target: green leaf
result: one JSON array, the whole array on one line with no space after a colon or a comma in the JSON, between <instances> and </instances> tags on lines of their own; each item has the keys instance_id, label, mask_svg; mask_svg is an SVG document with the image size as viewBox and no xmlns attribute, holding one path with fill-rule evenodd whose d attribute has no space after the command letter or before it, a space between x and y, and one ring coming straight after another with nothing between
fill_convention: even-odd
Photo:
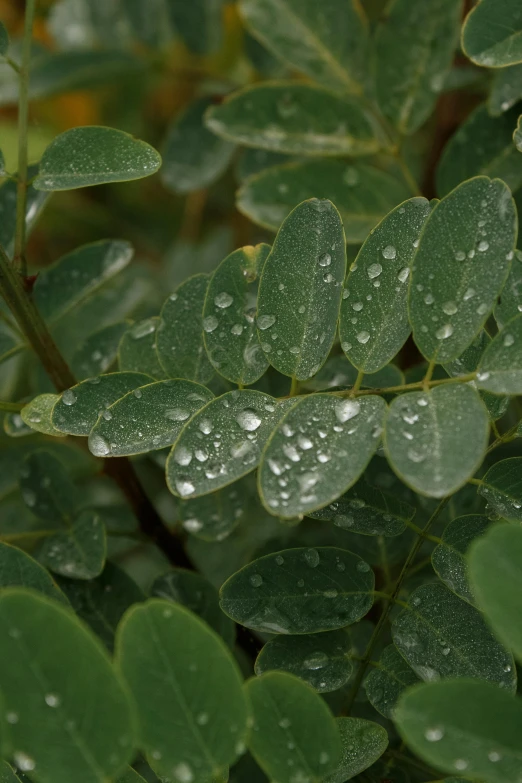
<instances>
[{"instance_id":1,"label":"green leaf","mask_svg":"<svg viewBox=\"0 0 522 783\"><path fill-rule=\"evenodd\" d=\"M522 312L522 251L516 250L509 275L500 295L500 299L494 311L495 319L500 329L510 320Z\"/></svg>"},{"instance_id":2,"label":"green leaf","mask_svg":"<svg viewBox=\"0 0 522 783\"><path fill-rule=\"evenodd\" d=\"M476 539L484 535L491 522L486 516L471 514L458 517L448 524L444 531L441 543L432 551L431 560L434 570L442 581L457 595L472 604L476 604L472 588L469 581L467 554L470 546Z\"/></svg>"},{"instance_id":3,"label":"green leaf","mask_svg":"<svg viewBox=\"0 0 522 783\"><path fill-rule=\"evenodd\" d=\"M184 380L167 380L148 384L130 391L104 410L91 432L89 436L89 448L94 455L100 457L118 457L149 452L169 446L175 442L185 423L198 411L213 398L213 393L199 384Z\"/></svg>"},{"instance_id":4,"label":"green leaf","mask_svg":"<svg viewBox=\"0 0 522 783\"><path fill-rule=\"evenodd\" d=\"M43 394L36 397L22 409L20 415L25 424L33 430L56 437L64 437L65 435L54 427L52 423L52 411L54 406L59 399L59 395L53 394Z\"/></svg>"},{"instance_id":5,"label":"green leaf","mask_svg":"<svg viewBox=\"0 0 522 783\"><path fill-rule=\"evenodd\" d=\"M297 155L330 156L348 155L353 156L370 155L378 151L384 144L383 133L372 116L357 99L346 96L342 98L326 89L296 82L276 82L247 87L233 93L225 99L223 103L208 110L206 116L207 127L221 137L248 146Z\"/></svg>"},{"instance_id":6,"label":"green leaf","mask_svg":"<svg viewBox=\"0 0 522 783\"><path fill-rule=\"evenodd\" d=\"M519 781L522 762L522 705L520 700L488 683L466 680L459 680L437 683L423 684L405 694L396 711L395 720L402 737L415 752L429 764L445 772L461 772L470 778L483 780L487 783L515 783Z\"/></svg>"},{"instance_id":7,"label":"green leaf","mask_svg":"<svg viewBox=\"0 0 522 783\"><path fill-rule=\"evenodd\" d=\"M325 778L325 783L344 783L372 765L382 756L388 745L388 735L386 729L375 722L358 718L341 717L336 719L342 743L342 757L337 769Z\"/></svg>"},{"instance_id":8,"label":"green leaf","mask_svg":"<svg viewBox=\"0 0 522 783\"><path fill-rule=\"evenodd\" d=\"M184 501L179 503L179 515L185 530L203 540L210 541L222 541L233 531L240 522L248 502L250 491L250 484L240 481L219 489L209 494Z\"/></svg>"},{"instance_id":9,"label":"green leaf","mask_svg":"<svg viewBox=\"0 0 522 783\"><path fill-rule=\"evenodd\" d=\"M35 284L33 296L39 311L46 320L54 321L76 307L109 279L126 267L130 262L134 253L132 246L124 240L104 240L82 246L62 257L50 267L46 268L39 274Z\"/></svg>"},{"instance_id":10,"label":"green leaf","mask_svg":"<svg viewBox=\"0 0 522 783\"><path fill-rule=\"evenodd\" d=\"M413 670L399 653L395 645L389 645L384 649L378 662L368 675L364 683L364 687L369 701L376 710L385 717L389 719L393 718L398 700L405 690L418 683L419 679Z\"/></svg>"},{"instance_id":11,"label":"green leaf","mask_svg":"<svg viewBox=\"0 0 522 783\"><path fill-rule=\"evenodd\" d=\"M297 636L276 636L263 647L255 662L255 674L261 675L268 671L274 670L285 671L303 680L315 690L320 693L335 691L347 684L352 672L352 663L349 656L351 648L350 638L344 629L317 634L308 634Z\"/></svg>"},{"instance_id":12,"label":"green leaf","mask_svg":"<svg viewBox=\"0 0 522 783\"><path fill-rule=\"evenodd\" d=\"M0 692L9 724L3 736L3 755L12 758L20 770L31 773L35 770L36 779L44 783L100 783L119 774L134 755L134 712L126 691L101 644L92 633L76 620L70 611L35 593L20 589L8 589L0 597L0 658L10 661L9 667L0 668ZM85 720L86 715L96 715L96 720ZM69 740L64 745L64 730Z\"/></svg>"},{"instance_id":13,"label":"green leaf","mask_svg":"<svg viewBox=\"0 0 522 783\"><path fill-rule=\"evenodd\" d=\"M70 522L76 510L78 498L75 488L71 481L63 464L59 459L47 450L38 450L29 454L22 465L20 472L20 487L23 498L26 504L36 516L44 520L48 520L58 525Z\"/></svg>"},{"instance_id":14,"label":"green leaf","mask_svg":"<svg viewBox=\"0 0 522 783\"><path fill-rule=\"evenodd\" d=\"M46 570L35 560L29 555L16 547L0 542L0 586L2 590L7 587L26 587L39 592L62 603L67 604L67 599Z\"/></svg>"},{"instance_id":15,"label":"green leaf","mask_svg":"<svg viewBox=\"0 0 522 783\"><path fill-rule=\"evenodd\" d=\"M522 62L522 11L518 0L483 0L468 14L462 32L462 47L466 55L477 65L496 68L511 65Z\"/></svg>"},{"instance_id":16,"label":"green leaf","mask_svg":"<svg viewBox=\"0 0 522 783\"><path fill-rule=\"evenodd\" d=\"M106 326L90 335L81 345L75 353L71 361L71 367L75 376L81 380L107 372L115 362L118 355L119 344L121 339L128 329L128 323L124 321Z\"/></svg>"},{"instance_id":17,"label":"green leaf","mask_svg":"<svg viewBox=\"0 0 522 783\"><path fill-rule=\"evenodd\" d=\"M403 135L412 134L422 125L432 112L450 69L458 40L462 5L458 0L436 0L426 3L413 0L397 0L389 4L375 33L376 85L378 102L383 112Z\"/></svg>"},{"instance_id":18,"label":"green leaf","mask_svg":"<svg viewBox=\"0 0 522 783\"><path fill-rule=\"evenodd\" d=\"M183 498L205 495L231 483L255 469L259 461L262 449L284 409L280 407L273 397L254 390L236 390L225 394L208 403L185 425L168 458L166 469L167 485L173 494Z\"/></svg>"},{"instance_id":19,"label":"green leaf","mask_svg":"<svg viewBox=\"0 0 522 783\"><path fill-rule=\"evenodd\" d=\"M491 89L488 101L488 110L492 116L499 116L513 107L518 101L522 99L522 64L501 68L494 71Z\"/></svg>"},{"instance_id":20,"label":"green leaf","mask_svg":"<svg viewBox=\"0 0 522 783\"><path fill-rule=\"evenodd\" d=\"M3 418L3 429L6 435L12 438L18 438L33 434L33 430L26 424L18 412L7 412Z\"/></svg>"},{"instance_id":21,"label":"green leaf","mask_svg":"<svg viewBox=\"0 0 522 783\"><path fill-rule=\"evenodd\" d=\"M514 692L516 688L516 673L511 656L494 637L479 611L438 582L425 584L413 591L408 599L408 607L395 618L392 625L393 642L401 654L419 677L425 681L430 681L445 678L470 677L492 681L501 687Z\"/></svg>"},{"instance_id":22,"label":"green leaf","mask_svg":"<svg viewBox=\"0 0 522 783\"><path fill-rule=\"evenodd\" d=\"M96 423L100 415L114 403L129 392L151 383L151 378L145 374L129 372L121 372L103 375L88 379L65 391L53 408L52 423L59 431L69 434L80 436L87 436Z\"/></svg>"},{"instance_id":23,"label":"green leaf","mask_svg":"<svg viewBox=\"0 0 522 783\"><path fill-rule=\"evenodd\" d=\"M4 24L0 21L0 55L5 56L8 50L10 41L9 40L9 35L7 30Z\"/></svg>"},{"instance_id":24,"label":"green leaf","mask_svg":"<svg viewBox=\"0 0 522 783\"><path fill-rule=\"evenodd\" d=\"M518 151L522 153L522 116L518 119L518 123L513 135L513 140Z\"/></svg>"},{"instance_id":25,"label":"green leaf","mask_svg":"<svg viewBox=\"0 0 522 783\"><path fill-rule=\"evenodd\" d=\"M340 307L342 286L346 271L346 256L345 237L339 214L333 204L326 200L311 199L296 207L281 226L271 251L264 265L259 285L257 324L261 345L271 364L281 373L304 381L314 375L325 361L334 341Z\"/></svg>"},{"instance_id":26,"label":"green leaf","mask_svg":"<svg viewBox=\"0 0 522 783\"><path fill-rule=\"evenodd\" d=\"M507 520L516 523L522 523L522 457L515 457L496 462L480 480L479 493L484 497L492 511Z\"/></svg>"},{"instance_id":27,"label":"green leaf","mask_svg":"<svg viewBox=\"0 0 522 783\"><path fill-rule=\"evenodd\" d=\"M520 626L522 570L522 530L518 527L507 525L499 525L493 527L483 538L473 544L469 557L469 568L471 581L478 605L484 612L497 637L511 650L520 661L522 657L522 631Z\"/></svg>"},{"instance_id":28,"label":"green leaf","mask_svg":"<svg viewBox=\"0 0 522 783\"><path fill-rule=\"evenodd\" d=\"M174 0L170 0L167 5L173 25L190 51L200 55L216 49L221 42L222 32L223 0L194 0L190 3L179 3Z\"/></svg>"},{"instance_id":29,"label":"green leaf","mask_svg":"<svg viewBox=\"0 0 522 783\"><path fill-rule=\"evenodd\" d=\"M235 149L234 145L217 137L204 126L203 116L208 107L213 104L212 98L200 98L189 105L174 121L169 127L162 151L163 163L161 178L163 184L170 192L182 194L208 187L224 173L229 164Z\"/></svg>"},{"instance_id":30,"label":"green leaf","mask_svg":"<svg viewBox=\"0 0 522 783\"><path fill-rule=\"evenodd\" d=\"M0 761L0 783L20 783L20 779L14 772L7 762Z\"/></svg>"},{"instance_id":31,"label":"green leaf","mask_svg":"<svg viewBox=\"0 0 522 783\"><path fill-rule=\"evenodd\" d=\"M420 245L414 260L414 268L410 288L410 318L415 342L426 358L442 363L456 359L473 340L484 324L507 278L516 240L517 226L516 209L508 187L499 180L490 180L485 177L476 177L460 185L433 208L421 237Z\"/></svg>"},{"instance_id":32,"label":"green leaf","mask_svg":"<svg viewBox=\"0 0 522 783\"><path fill-rule=\"evenodd\" d=\"M413 392L396 397L390 406L384 434L384 445L390 465L402 481L421 494L440 498L453 493L467 482L481 464L488 443L489 423L487 412L475 389L465 384L456 383L436 387L427 392Z\"/></svg>"},{"instance_id":33,"label":"green leaf","mask_svg":"<svg viewBox=\"0 0 522 783\"><path fill-rule=\"evenodd\" d=\"M158 152L145 142L136 139L123 131L101 126L85 126L70 129L58 135L45 150L39 165L39 173L33 184L36 190L51 191L68 190L107 183L134 180L149 176L157 171L161 165L161 158Z\"/></svg>"},{"instance_id":34,"label":"green leaf","mask_svg":"<svg viewBox=\"0 0 522 783\"><path fill-rule=\"evenodd\" d=\"M255 630L283 634L307 634L339 629L364 617L373 604L374 573L366 562L353 553L333 547L297 548L270 554L253 561L231 576L221 587L220 600L222 610L235 621Z\"/></svg>"},{"instance_id":35,"label":"green leaf","mask_svg":"<svg viewBox=\"0 0 522 783\"><path fill-rule=\"evenodd\" d=\"M498 394L522 394L522 313L507 323L501 332L496 335L486 348L479 363L477 375L477 387Z\"/></svg>"},{"instance_id":36,"label":"green leaf","mask_svg":"<svg viewBox=\"0 0 522 783\"><path fill-rule=\"evenodd\" d=\"M159 324L156 331L156 345L157 355L161 366L170 378L185 378L203 383L208 382L213 375L213 368L206 354L203 339L203 310L209 279L207 275L198 274L185 281L166 301L161 311Z\"/></svg>"},{"instance_id":37,"label":"green leaf","mask_svg":"<svg viewBox=\"0 0 522 783\"><path fill-rule=\"evenodd\" d=\"M255 324L259 278L266 260L270 252L270 245L261 244L254 247L248 246L234 252L221 262L210 279L204 303L203 314L204 343L212 366L225 378L237 384L250 385L259 379L267 369L269 364L262 350Z\"/></svg>"},{"instance_id":38,"label":"green leaf","mask_svg":"<svg viewBox=\"0 0 522 783\"><path fill-rule=\"evenodd\" d=\"M250 31L271 51L282 60L324 86L346 92L360 92L368 46L368 23L361 4L356 0L328 0L320 6L310 0L242 0L239 5L241 14Z\"/></svg>"},{"instance_id":39,"label":"green leaf","mask_svg":"<svg viewBox=\"0 0 522 783\"><path fill-rule=\"evenodd\" d=\"M145 600L145 595L133 580L123 571L111 562L107 562L102 572L98 578L87 580L76 580L69 578L59 578L58 582L75 612L94 632L104 643L112 653L114 644L116 628L124 613L132 605Z\"/></svg>"},{"instance_id":40,"label":"green leaf","mask_svg":"<svg viewBox=\"0 0 522 783\"><path fill-rule=\"evenodd\" d=\"M0 209L2 216L0 223L0 243L10 257L14 251L14 238L16 226L16 201L17 182L13 179L4 181L0 186ZM49 198L50 194L37 191L32 184L27 187L26 218L26 235L29 236ZM37 166L28 166L28 179L34 177L37 172Z\"/></svg>"},{"instance_id":41,"label":"green leaf","mask_svg":"<svg viewBox=\"0 0 522 783\"><path fill-rule=\"evenodd\" d=\"M188 610L169 601L154 599L129 609L118 629L116 659L118 667L127 681L138 708L140 746L146 751L149 764L160 777L173 775L177 780L195 783L207 783L210 777L219 775L241 753L246 732L247 706L237 665L220 637Z\"/></svg>"},{"instance_id":42,"label":"green leaf","mask_svg":"<svg viewBox=\"0 0 522 783\"><path fill-rule=\"evenodd\" d=\"M343 222L347 243L362 243L371 230L392 208L410 195L406 185L389 173L363 163L323 159L289 163L271 167L249 178L237 192L237 209L261 226L276 231L287 216L301 202L310 198L331 199L339 211Z\"/></svg>"},{"instance_id":43,"label":"green leaf","mask_svg":"<svg viewBox=\"0 0 522 783\"><path fill-rule=\"evenodd\" d=\"M438 194L444 196L466 179L479 175L486 175L492 178L497 177L503 180L514 193L522 184L522 160L513 145L513 131L519 112L515 109L499 116L490 116L486 104L482 104L473 111L452 137L445 147L437 168L436 178Z\"/></svg>"},{"instance_id":44,"label":"green leaf","mask_svg":"<svg viewBox=\"0 0 522 783\"><path fill-rule=\"evenodd\" d=\"M124 774L119 776L115 782L116 783L146 783L145 779L140 775L133 769L130 766L124 773Z\"/></svg>"},{"instance_id":45,"label":"green leaf","mask_svg":"<svg viewBox=\"0 0 522 783\"><path fill-rule=\"evenodd\" d=\"M219 604L219 596L215 587L198 573L182 569L172 569L171 571L156 578L151 587L151 596L172 601L185 607L202 619L231 646L234 642L235 632L234 624L222 611Z\"/></svg>"},{"instance_id":46,"label":"green leaf","mask_svg":"<svg viewBox=\"0 0 522 783\"><path fill-rule=\"evenodd\" d=\"M358 370L348 360L344 354L339 354L330 357L316 375L306 382L306 388L317 391L341 387L350 388L355 384L358 376ZM403 373L394 364L388 364L375 373L365 374L361 384L361 388L369 388L380 389L388 387L401 385L405 382Z\"/></svg>"},{"instance_id":47,"label":"green leaf","mask_svg":"<svg viewBox=\"0 0 522 783\"><path fill-rule=\"evenodd\" d=\"M272 434L263 452L258 477L258 483L261 499L267 510L284 518L290 518L315 511L336 500L358 480L379 445L386 409L385 401L377 396L366 396L359 399L340 399L324 393L302 397L291 407Z\"/></svg>"},{"instance_id":48,"label":"green leaf","mask_svg":"<svg viewBox=\"0 0 522 783\"><path fill-rule=\"evenodd\" d=\"M160 320L157 316L136 322L122 337L119 345L118 356L120 371L142 372L153 378L161 379L165 377L165 373L159 362L156 351L156 333Z\"/></svg>"},{"instance_id":49,"label":"green leaf","mask_svg":"<svg viewBox=\"0 0 522 783\"><path fill-rule=\"evenodd\" d=\"M403 533L407 525L413 518L416 512L415 508L394 495L383 492L379 488L370 485L363 479L334 502L308 515L315 519L331 521L338 527L358 534L377 536L395 536Z\"/></svg>"},{"instance_id":50,"label":"green leaf","mask_svg":"<svg viewBox=\"0 0 522 783\"><path fill-rule=\"evenodd\" d=\"M68 529L57 533L45 539L39 554L40 561L53 572L71 578L88 580L97 577L103 570L106 554L106 535L103 521L97 512L90 510L86 510L81 512Z\"/></svg>"},{"instance_id":51,"label":"green leaf","mask_svg":"<svg viewBox=\"0 0 522 783\"><path fill-rule=\"evenodd\" d=\"M335 720L325 702L307 685L297 678L282 672L270 672L258 678L253 678L246 683L245 690L252 706L254 725L249 740L249 749L260 766L271 779L283 783L305 780L309 783L318 783L335 770L341 756L341 741Z\"/></svg>"},{"instance_id":52,"label":"green leaf","mask_svg":"<svg viewBox=\"0 0 522 783\"><path fill-rule=\"evenodd\" d=\"M410 332L408 317L408 286L411 265L422 229L430 213L430 204L425 198L413 198L399 206L386 216L367 238L350 269L344 288L340 322L341 347L353 364L361 371L373 373L384 367L400 351Z\"/></svg>"}]
</instances>

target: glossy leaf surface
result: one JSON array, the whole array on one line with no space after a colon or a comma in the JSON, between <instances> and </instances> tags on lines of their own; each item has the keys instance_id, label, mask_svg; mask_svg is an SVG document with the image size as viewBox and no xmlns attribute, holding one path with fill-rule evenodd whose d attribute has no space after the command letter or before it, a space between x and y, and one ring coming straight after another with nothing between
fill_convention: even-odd
<instances>
[{"instance_id":1,"label":"glossy leaf surface","mask_svg":"<svg viewBox=\"0 0 522 783\"><path fill-rule=\"evenodd\" d=\"M441 542L432 552L431 559L433 567L439 577L452 591L472 605L476 604L472 588L469 582L468 565L468 550L475 540L484 535L491 522L486 516L473 514L459 517L455 519L445 528Z\"/></svg>"},{"instance_id":2,"label":"glossy leaf surface","mask_svg":"<svg viewBox=\"0 0 522 783\"><path fill-rule=\"evenodd\" d=\"M160 321L159 316L139 321L132 325L122 337L119 346L118 353L119 371L141 372L147 374L152 378L161 379L165 377L165 372L161 366L156 351L156 332Z\"/></svg>"},{"instance_id":3,"label":"glossy leaf surface","mask_svg":"<svg viewBox=\"0 0 522 783\"><path fill-rule=\"evenodd\" d=\"M51 435L55 437L64 437L64 433L62 433L53 426L52 421L52 411L54 406L59 399L59 395L53 394L43 394L36 397L21 410L20 415L23 421L32 429L47 435Z\"/></svg>"},{"instance_id":4,"label":"glossy leaf surface","mask_svg":"<svg viewBox=\"0 0 522 783\"><path fill-rule=\"evenodd\" d=\"M25 587L39 592L62 603L67 604L66 598L46 570L28 554L18 548L2 542L0 546L0 585L2 589L9 587Z\"/></svg>"},{"instance_id":5,"label":"glossy leaf surface","mask_svg":"<svg viewBox=\"0 0 522 783\"><path fill-rule=\"evenodd\" d=\"M498 68L522 62L522 10L517 0L482 0L480 4L471 11L466 20L462 33L462 46L465 53L472 61L481 66Z\"/></svg>"},{"instance_id":6,"label":"glossy leaf surface","mask_svg":"<svg viewBox=\"0 0 522 783\"><path fill-rule=\"evenodd\" d=\"M496 335L486 348L479 364L477 378L477 387L498 394L522 394L522 313L506 324L501 332Z\"/></svg>"},{"instance_id":7,"label":"glossy leaf surface","mask_svg":"<svg viewBox=\"0 0 522 783\"><path fill-rule=\"evenodd\" d=\"M373 765L378 758L384 753L388 745L388 735L386 730L375 722L358 718L341 717L336 720L341 739L342 747L341 760L336 770L325 778L325 783L344 783Z\"/></svg>"},{"instance_id":8,"label":"glossy leaf surface","mask_svg":"<svg viewBox=\"0 0 522 783\"><path fill-rule=\"evenodd\" d=\"M497 514L510 522L522 522L522 457L513 457L495 463L480 480L479 492L486 500L490 508Z\"/></svg>"}]
</instances>

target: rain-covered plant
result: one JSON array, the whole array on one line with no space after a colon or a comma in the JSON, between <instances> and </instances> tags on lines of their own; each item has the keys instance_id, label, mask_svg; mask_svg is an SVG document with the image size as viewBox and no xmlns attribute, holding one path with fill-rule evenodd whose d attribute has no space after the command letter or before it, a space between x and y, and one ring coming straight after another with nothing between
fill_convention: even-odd
<instances>
[{"instance_id":1,"label":"rain-covered plant","mask_svg":"<svg viewBox=\"0 0 522 783\"><path fill-rule=\"evenodd\" d=\"M59 0L53 4L26 0L25 22L13 11L0 30L0 141L3 179L0 190L0 408L4 417L0 451L0 775L1 783L259 783L402 783L445 782L522 783L522 698L517 695L517 661L522 661L522 256L517 248L517 200L522 204L522 12L521 0L366 0ZM12 148L12 108L18 103L16 150Z\"/></svg>"}]
</instances>

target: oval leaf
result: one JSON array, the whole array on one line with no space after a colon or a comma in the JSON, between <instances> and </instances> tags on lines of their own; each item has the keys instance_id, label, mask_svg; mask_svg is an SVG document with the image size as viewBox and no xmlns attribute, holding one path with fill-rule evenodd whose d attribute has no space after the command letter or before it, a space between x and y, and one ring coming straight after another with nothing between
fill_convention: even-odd
<instances>
[{"instance_id":1,"label":"oval leaf","mask_svg":"<svg viewBox=\"0 0 522 783\"><path fill-rule=\"evenodd\" d=\"M372 721L356 718L342 717L336 719L342 745L342 753L341 760L336 770L325 778L325 783L344 783L374 764L384 753L388 745L388 734L385 728Z\"/></svg>"},{"instance_id":2,"label":"oval leaf","mask_svg":"<svg viewBox=\"0 0 522 783\"><path fill-rule=\"evenodd\" d=\"M414 392L398 396L390 406L385 428L384 441L389 462L398 476L416 491L432 497L443 497L456 491L470 478L481 464L488 443L489 423L487 412L475 389L467 385L458 383L438 386L427 392Z\"/></svg>"},{"instance_id":3,"label":"oval leaf","mask_svg":"<svg viewBox=\"0 0 522 783\"><path fill-rule=\"evenodd\" d=\"M500 329L509 321L518 315L522 312L522 251L516 250L510 272L506 282L501 292L500 300L495 309L495 319Z\"/></svg>"},{"instance_id":4,"label":"oval leaf","mask_svg":"<svg viewBox=\"0 0 522 783\"><path fill-rule=\"evenodd\" d=\"M236 622L259 631L288 634L307 634L338 629L355 622L368 612L373 602L374 575L368 564L353 553L332 547L298 548L286 550L257 559L234 574L223 585L220 592L221 609Z\"/></svg>"},{"instance_id":5,"label":"oval leaf","mask_svg":"<svg viewBox=\"0 0 522 783\"><path fill-rule=\"evenodd\" d=\"M22 465L20 472L20 488L24 502L37 517L44 520L49 520L57 526L70 523L76 511L78 500L76 491L66 470L59 458L44 450L38 450L29 454Z\"/></svg>"},{"instance_id":6,"label":"oval leaf","mask_svg":"<svg viewBox=\"0 0 522 783\"><path fill-rule=\"evenodd\" d=\"M408 286L412 261L421 231L430 213L430 204L425 198L413 198L397 207L383 219L367 238L350 270L344 288L340 322L341 347L355 367L366 373L374 373L386 365L399 352L410 332L408 313Z\"/></svg>"},{"instance_id":7,"label":"oval leaf","mask_svg":"<svg viewBox=\"0 0 522 783\"><path fill-rule=\"evenodd\" d=\"M462 600L440 583L430 583L417 588L408 598L408 607L395 618L392 625L392 635L394 644L418 676L426 682L443 678L470 677L491 681L503 688L514 691L516 687L516 674L511 656L494 637L479 611L466 602Z\"/></svg>"},{"instance_id":8,"label":"oval leaf","mask_svg":"<svg viewBox=\"0 0 522 783\"><path fill-rule=\"evenodd\" d=\"M356 399L342 399L325 394L317 394L300 398L289 410L270 437L262 456L258 477L259 492L263 503L269 511L287 519L312 512L337 499L359 478L378 446L387 406L381 397L367 396Z\"/></svg>"},{"instance_id":9,"label":"oval leaf","mask_svg":"<svg viewBox=\"0 0 522 783\"><path fill-rule=\"evenodd\" d=\"M237 384L250 385L259 379L270 365L262 350L255 324L259 278L271 247L263 243L254 247L248 246L236 251L223 260L211 277L204 304L203 318L204 341L211 364L223 377Z\"/></svg>"},{"instance_id":10,"label":"oval leaf","mask_svg":"<svg viewBox=\"0 0 522 783\"><path fill-rule=\"evenodd\" d=\"M352 672L352 664L350 658L351 642L347 633L343 630L316 634L307 634L299 636L278 636L269 641L262 649L255 662L255 671L258 676L270 670L285 671L303 680L319 693L331 692L343 687L348 681Z\"/></svg>"},{"instance_id":11,"label":"oval leaf","mask_svg":"<svg viewBox=\"0 0 522 783\"><path fill-rule=\"evenodd\" d=\"M156 331L156 350L160 365L170 378L184 378L204 383L208 382L214 373L205 351L203 335L202 313L209 280L208 275L200 274L187 279L167 300L161 311L159 324Z\"/></svg>"},{"instance_id":12,"label":"oval leaf","mask_svg":"<svg viewBox=\"0 0 522 783\"><path fill-rule=\"evenodd\" d=\"M246 682L245 690L252 706L254 725L249 740L249 749L258 763L270 778L281 783L292 783L297 780L305 780L309 783L318 783L334 770L341 756L341 742L336 723L327 705L309 686L291 675L280 672L272 672Z\"/></svg>"},{"instance_id":13,"label":"oval leaf","mask_svg":"<svg viewBox=\"0 0 522 783\"><path fill-rule=\"evenodd\" d=\"M29 555L16 547L0 542L0 585L2 589L8 587L24 587L39 591L43 594L67 605L67 599L46 570L35 560Z\"/></svg>"},{"instance_id":14,"label":"oval leaf","mask_svg":"<svg viewBox=\"0 0 522 783\"><path fill-rule=\"evenodd\" d=\"M522 62L522 12L518 0L482 0L467 16L462 32L462 47L466 55L478 65L486 67L502 67Z\"/></svg>"},{"instance_id":15,"label":"oval leaf","mask_svg":"<svg viewBox=\"0 0 522 783\"><path fill-rule=\"evenodd\" d=\"M119 344L118 354L119 370L123 371L144 373L152 378L161 379L165 377L165 373L159 362L156 350L156 333L160 320L157 316L137 322L123 335Z\"/></svg>"},{"instance_id":16,"label":"oval leaf","mask_svg":"<svg viewBox=\"0 0 522 783\"><path fill-rule=\"evenodd\" d=\"M20 589L10 589L2 592L0 599L0 657L10 665L0 667L0 691L9 722L8 732L4 736L4 749L23 773L35 771L36 780L46 783L68 783L72 780L88 783L100 783L119 774L134 755L134 712L125 688L114 670L106 652L94 635L74 618L73 614L56 603L31 592ZM97 715L96 721L85 721L85 714ZM68 732L69 741L64 744L64 731Z\"/></svg>"},{"instance_id":17,"label":"oval leaf","mask_svg":"<svg viewBox=\"0 0 522 783\"><path fill-rule=\"evenodd\" d=\"M251 493L251 485L249 481L241 480L204 496L182 501L179 505L179 515L185 530L203 540L210 541L222 541L236 528L247 508Z\"/></svg>"},{"instance_id":18,"label":"oval leaf","mask_svg":"<svg viewBox=\"0 0 522 783\"><path fill-rule=\"evenodd\" d=\"M490 508L497 514L509 521L522 523L522 457L515 457L496 462L480 480L479 492L486 500Z\"/></svg>"},{"instance_id":19,"label":"oval leaf","mask_svg":"<svg viewBox=\"0 0 522 783\"><path fill-rule=\"evenodd\" d=\"M459 517L455 519L445 528L441 543L432 551L431 560L434 569L441 580L457 595L473 605L476 603L469 580L468 569L468 560L467 556L469 548L476 538L482 537L491 523L487 517L473 514Z\"/></svg>"},{"instance_id":20,"label":"oval leaf","mask_svg":"<svg viewBox=\"0 0 522 783\"><path fill-rule=\"evenodd\" d=\"M476 177L460 185L433 208L426 224L415 259L410 291L410 317L416 344L427 359L443 363L457 358L473 340L484 324L507 277L515 246L517 230L516 209L509 189L503 182L482 177Z\"/></svg>"},{"instance_id":21,"label":"oval leaf","mask_svg":"<svg viewBox=\"0 0 522 783\"><path fill-rule=\"evenodd\" d=\"M89 447L94 456L107 457L117 457L148 452L172 445L178 436L186 421L213 398L213 393L199 384L183 380L167 380L154 383L137 388L123 396L105 410L89 435Z\"/></svg>"},{"instance_id":22,"label":"oval leaf","mask_svg":"<svg viewBox=\"0 0 522 783\"><path fill-rule=\"evenodd\" d=\"M33 183L35 190L53 191L73 189L113 182L118 182L139 179L155 173L161 165L161 158L158 152L148 144L122 131L100 126L85 126L70 129L57 136L46 149L40 162L38 175Z\"/></svg>"},{"instance_id":23,"label":"oval leaf","mask_svg":"<svg viewBox=\"0 0 522 783\"><path fill-rule=\"evenodd\" d=\"M119 668L128 683L138 708L140 745L146 750L149 763L159 776L174 776L177 780L195 783L208 783L209 778L218 775L238 757L246 733L247 705L241 686L241 679L236 663L220 637L188 610L169 601L154 599L129 609L118 630L116 660Z\"/></svg>"},{"instance_id":24,"label":"oval leaf","mask_svg":"<svg viewBox=\"0 0 522 783\"><path fill-rule=\"evenodd\" d=\"M67 530L55 534L46 538L39 554L40 561L55 573L72 578L89 580L98 576L103 570L106 554L106 534L102 519L94 510L84 510Z\"/></svg>"},{"instance_id":25,"label":"oval leaf","mask_svg":"<svg viewBox=\"0 0 522 783\"><path fill-rule=\"evenodd\" d=\"M270 254L265 262L259 286L257 325L261 345L272 365L281 373L304 381L314 375L326 359L334 340L341 299L341 289L346 271L346 252L344 232L339 214L331 202L312 199L297 206L281 226Z\"/></svg>"},{"instance_id":26,"label":"oval leaf","mask_svg":"<svg viewBox=\"0 0 522 783\"><path fill-rule=\"evenodd\" d=\"M496 335L486 348L479 363L477 378L477 387L498 394L522 394L522 313L507 323L502 331Z\"/></svg>"},{"instance_id":27,"label":"oval leaf","mask_svg":"<svg viewBox=\"0 0 522 783\"><path fill-rule=\"evenodd\" d=\"M402 693L411 686L418 683L419 679L413 670L399 653L395 645L389 645L383 651L379 661L367 676L364 686L368 699L374 708L386 718L393 719L397 703Z\"/></svg>"},{"instance_id":28,"label":"oval leaf","mask_svg":"<svg viewBox=\"0 0 522 783\"><path fill-rule=\"evenodd\" d=\"M342 98L328 90L311 85L288 82L284 83L268 83L239 90L226 97L223 103L208 110L206 117L207 127L221 137L248 146L297 155L337 156L342 155L356 156L373 154L383 146L382 132L371 115L358 100L346 96Z\"/></svg>"},{"instance_id":29,"label":"oval leaf","mask_svg":"<svg viewBox=\"0 0 522 783\"><path fill-rule=\"evenodd\" d=\"M54 427L52 423L52 413L54 406L59 399L59 395L53 394L43 394L36 397L22 409L20 414L22 421L33 430L55 437L64 437L66 434L61 432Z\"/></svg>"}]
</instances>

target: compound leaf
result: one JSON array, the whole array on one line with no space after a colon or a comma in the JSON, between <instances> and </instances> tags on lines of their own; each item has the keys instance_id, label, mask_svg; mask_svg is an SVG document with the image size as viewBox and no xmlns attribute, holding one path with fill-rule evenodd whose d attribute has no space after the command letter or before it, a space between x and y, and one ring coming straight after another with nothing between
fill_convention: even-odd
<instances>
[{"instance_id":1,"label":"compound leaf","mask_svg":"<svg viewBox=\"0 0 522 783\"><path fill-rule=\"evenodd\" d=\"M292 634L307 634L339 629L360 619L369 611L373 602L374 574L366 562L353 553L333 547L295 548L264 556L253 561L231 576L221 587L220 602L222 610L235 621L252 629L273 633Z\"/></svg>"}]
</instances>

